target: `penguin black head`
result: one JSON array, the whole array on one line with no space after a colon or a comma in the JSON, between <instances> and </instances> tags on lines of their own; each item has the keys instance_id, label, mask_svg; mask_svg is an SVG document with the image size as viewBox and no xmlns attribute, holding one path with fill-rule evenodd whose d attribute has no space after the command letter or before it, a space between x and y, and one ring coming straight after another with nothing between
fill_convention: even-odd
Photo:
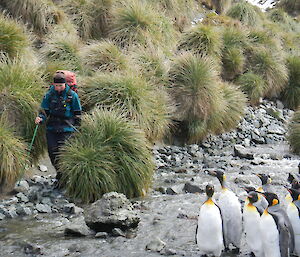
<instances>
[{"instance_id":1,"label":"penguin black head","mask_svg":"<svg viewBox=\"0 0 300 257\"><path fill-rule=\"evenodd\" d=\"M213 196L214 192L214 186L209 184L206 186L206 194L208 198L211 198Z\"/></svg>"},{"instance_id":2,"label":"penguin black head","mask_svg":"<svg viewBox=\"0 0 300 257\"><path fill-rule=\"evenodd\" d=\"M299 161L298 168L298 172L300 176L300 163Z\"/></svg>"},{"instance_id":3,"label":"penguin black head","mask_svg":"<svg viewBox=\"0 0 300 257\"><path fill-rule=\"evenodd\" d=\"M254 187L250 186L243 186L245 187L241 187L248 193L249 193L256 190Z\"/></svg>"},{"instance_id":4,"label":"penguin black head","mask_svg":"<svg viewBox=\"0 0 300 257\"><path fill-rule=\"evenodd\" d=\"M226 177L223 171L217 170L215 171L210 171L210 175L217 177L220 182L221 186L223 186L226 179Z\"/></svg>"},{"instance_id":5,"label":"penguin black head","mask_svg":"<svg viewBox=\"0 0 300 257\"><path fill-rule=\"evenodd\" d=\"M258 173L260 174L256 174L260 179L262 183L262 185L270 184L271 182L271 180L270 176L262 173Z\"/></svg>"},{"instance_id":6,"label":"penguin black head","mask_svg":"<svg viewBox=\"0 0 300 257\"><path fill-rule=\"evenodd\" d=\"M300 182L295 179L295 180L292 181L291 186L293 189L299 190L300 188Z\"/></svg>"},{"instance_id":7,"label":"penguin black head","mask_svg":"<svg viewBox=\"0 0 300 257\"><path fill-rule=\"evenodd\" d=\"M300 200L300 191L293 188L287 188L287 189L291 195L291 196L294 202L295 201Z\"/></svg>"},{"instance_id":8,"label":"penguin black head","mask_svg":"<svg viewBox=\"0 0 300 257\"><path fill-rule=\"evenodd\" d=\"M287 180L291 185L292 183L295 179L295 176L293 174L289 173Z\"/></svg>"},{"instance_id":9,"label":"penguin black head","mask_svg":"<svg viewBox=\"0 0 300 257\"><path fill-rule=\"evenodd\" d=\"M261 193L266 199L268 202L268 206L271 207L269 206L274 206L278 204L279 204L279 200L278 196L274 193L266 192L262 193Z\"/></svg>"},{"instance_id":10,"label":"penguin black head","mask_svg":"<svg viewBox=\"0 0 300 257\"><path fill-rule=\"evenodd\" d=\"M248 198L249 202L253 204L254 203L258 201L258 193L254 191L252 191L248 194Z\"/></svg>"}]
</instances>

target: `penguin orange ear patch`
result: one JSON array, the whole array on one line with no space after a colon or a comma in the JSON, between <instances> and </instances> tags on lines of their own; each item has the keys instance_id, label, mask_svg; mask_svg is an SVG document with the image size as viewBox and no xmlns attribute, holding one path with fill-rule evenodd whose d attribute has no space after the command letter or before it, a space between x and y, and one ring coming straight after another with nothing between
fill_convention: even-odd
<instances>
[{"instance_id":1,"label":"penguin orange ear patch","mask_svg":"<svg viewBox=\"0 0 300 257\"><path fill-rule=\"evenodd\" d=\"M278 204L279 201L277 199L273 199L272 204L273 207L274 205Z\"/></svg>"},{"instance_id":2,"label":"penguin orange ear patch","mask_svg":"<svg viewBox=\"0 0 300 257\"><path fill-rule=\"evenodd\" d=\"M300 193L298 196L298 200L300 200Z\"/></svg>"}]
</instances>

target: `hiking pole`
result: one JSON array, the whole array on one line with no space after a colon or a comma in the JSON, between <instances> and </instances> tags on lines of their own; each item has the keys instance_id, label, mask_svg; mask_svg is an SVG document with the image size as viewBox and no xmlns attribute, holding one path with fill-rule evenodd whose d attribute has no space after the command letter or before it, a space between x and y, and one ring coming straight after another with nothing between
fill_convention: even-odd
<instances>
[{"instance_id":1,"label":"hiking pole","mask_svg":"<svg viewBox=\"0 0 300 257\"><path fill-rule=\"evenodd\" d=\"M64 121L77 132L79 132L79 130L73 125L72 125L70 121L66 120Z\"/></svg>"},{"instance_id":2,"label":"hiking pole","mask_svg":"<svg viewBox=\"0 0 300 257\"><path fill-rule=\"evenodd\" d=\"M28 149L27 156L29 159L30 155L33 145L37 132L39 124L36 124L36 125L33 136L31 140L31 142ZM18 185L20 185L20 182L24 175L25 171L28 167L25 167L24 171L20 174L18 181Z\"/></svg>"}]
</instances>

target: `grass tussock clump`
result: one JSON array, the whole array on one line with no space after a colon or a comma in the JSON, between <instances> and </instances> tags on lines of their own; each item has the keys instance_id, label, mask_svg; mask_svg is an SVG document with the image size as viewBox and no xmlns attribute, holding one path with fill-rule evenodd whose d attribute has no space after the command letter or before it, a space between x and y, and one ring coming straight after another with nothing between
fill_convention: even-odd
<instances>
[{"instance_id":1,"label":"grass tussock clump","mask_svg":"<svg viewBox=\"0 0 300 257\"><path fill-rule=\"evenodd\" d=\"M25 32L25 29L19 24L15 21L1 14L0 15L0 53L2 53L6 55L11 58L13 58L17 56L18 55L22 54L29 45L29 40Z\"/></svg>"},{"instance_id":2,"label":"grass tussock clump","mask_svg":"<svg viewBox=\"0 0 300 257\"><path fill-rule=\"evenodd\" d=\"M174 28L170 22L165 16L161 15L149 4L143 1L133 0L135 1L123 2L124 3L114 9L114 15L109 36L113 40L117 42L120 46L125 47L138 44L145 46L153 44L157 46L159 44L166 48L173 44L175 32Z\"/></svg>"},{"instance_id":3,"label":"grass tussock clump","mask_svg":"<svg viewBox=\"0 0 300 257\"><path fill-rule=\"evenodd\" d=\"M2 4L5 10L7 10L14 18L19 19L19 18L26 24L35 32L41 35L48 32L53 25L61 22L65 19L65 15L63 11L50 0L4 0Z\"/></svg>"},{"instance_id":4,"label":"grass tussock clump","mask_svg":"<svg viewBox=\"0 0 300 257\"><path fill-rule=\"evenodd\" d=\"M88 0L90 1L82 0L66 0L61 2L60 6L69 14L71 18L73 23L78 27L79 35L84 39L94 38L95 39L99 39L107 35L108 30L111 16L111 11L113 7L113 0Z\"/></svg>"},{"instance_id":5,"label":"grass tussock clump","mask_svg":"<svg viewBox=\"0 0 300 257\"><path fill-rule=\"evenodd\" d=\"M123 193L129 198L143 196L151 184L154 169L154 165L151 152L143 132L137 128L135 124L127 119L126 115L117 111L102 109L97 109L90 115L88 114L84 116L80 132L66 144L62 151L63 158L61 158L60 163L61 169L64 170L63 177L67 192L72 198L80 199L86 203L95 201L100 198L105 193L115 191Z\"/></svg>"},{"instance_id":6,"label":"grass tussock clump","mask_svg":"<svg viewBox=\"0 0 300 257\"><path fill-rule=\"evenodd\" d=\"M237 28L224 28L222 37L223 37L222 60L222 77L226 80L233 80L236 76L240 74L244 71L245 61L244 49L248 42L248 33L241 28L235 27Z\"/></svg>"},{"instance_id":7,"label":"grass tussock clump","mask_svg":"<svg viewBox=\"0 0 300 257\"><path fill-rule=\"evenodd\" d=\"M235 4L228 10L226 14L231 17L238 20L243 24L249 26L257 26L261 24L262 24L261 16L261 12L258 8L251 4L243 0L242 0L240 1L239 1Z\"/></svg>"},{"instance_id":8,"label":"grass tussock clump","mask_svg":"<svg viewBox=\"0 0 300 257\"><path fill-rule=\"evenodd\" d=\"M16 137L12 130L8 126L5 115L1 115L0 118L0 192L7 187L12 186L16 182L20 175L24 173L25 167L29 164L28 160L28 156L26 146L21 140L20 138Z\"/></svg>"},{"instance_id":9,"label":"grass tussock clump","mask_svg":"<svg viewBox=\"0 0 300 257\"><path fill-rule=\"evenodd\" d=\"M298 56L292 56L288 58L287 59L287 65L289 76L288 84L284 91L282 93L282 99L284 103L288 108L296 110L300 105L300 57Z\"/></svg>"},{"instance_id":10,"label":"grass tussock clump","mask_svg":"<svg viewBox=\"0 0 300 257\"><path fill-rule=\"evenodd\" d=\"M214 26L211 26L199 24L191 29L184 33L179 43L178 49L189 50L187 51L192 51L196 54L212 55L213 56L219 58L221 53L222 40L220 31Z\"/></svg>"},{"instance_id":11,"label":"grass tussock clump","mask_svg":"<svg viewBox=\"0 0 300 257\"><path fill-rule=\"evenodd\" d=\"M243 117L245 112L246 107L247 99L246 95L234 85L229 83L224 83L224 82L220 84L221 93L225 101L225 105L221 106L220 107L224 110L220 112L222 113L223 111L223 114L220 122L222 130L223 131L225 132L230 130L236 127L239 122Z\"/></svg>"},{"instance_id":12,"label":"grass tussock clump","mask_svg":"<svg viewBox=\"0 0 300 257\"><path fill-rule=\"evenodd\" d=\"M256 74L261 75L266 82L267 87L264 95L270 97L278 96L280 94L287 84L288 78L288 71L283 57L280 52L275 52L270 50L263 47L255 48L255 46L252 50L248 60L249 62L249 70Z\"/></svg>"},{"instance_id":13,"label":"grass tussock clump","mask_svg":"<svg viewBox=\"0 0 300 257\"><path fill-rule=\"evenodd\" d=\"M85 66L90 69L94 71L106 71L110 72L115 71L122 71L127 69L128 63L128 57L122 53L121 49L111 41L103 41L99 42L95 42L85 47L81 50L80 55Z\"/></svg>"},{"instance_id":14,"label":"grass tussock clump","mask_svg":"<svg viewBox=\"0 0 300 257\"><path fill-rule=\"evenodd\" d=\"M29 144L32 138L35 127L34 120L38 113L37 113L43 94L41 75L39 71L31 66L26 65L22 60L14 60L12 61L6 58L2 58L0 61L0 115L8 115L10 126L14 128L17 136L19 136ZM40 127L31 154L33 161L36 161L43 153L45 149L45 143L43 127Z\"/></svg>"},{"instance_id":15,"label":"grass tussock clump","mask_svg":"<svg viewBox=\"0 0 300 257\"><path fill-rule=\"evenodd\" d=\"M111 73L107 74L98 74L93 77L87 79L85 87L83 88L84 92L82 100L86 109L90 109L97 105L109 107L116 106L123 109L129 118L137 123L145 132L148 139L154 141L161 139L169 130L171 109L168 100L164 94L157 95L157 90L154 89L142 78L132 74L124 74Z\"/></svg>"},{"instance_id":16,"label":"grass tussock clump","mask_svg":"<svg viewBox=\"0 0 300 257\"><path fill-rule=\"evenodd\" d=\"M138 49L133 49L132 54L133 59L136 64L136 68L140 70L140 72L145 79L150 83L154 85L167 85L167 74L169 67L167 58L161 49L153 47L149 47L145 48L140 46Z\"/></svg>"},{"instance_id":17,"label":"grass tussock clump","mask_svg":"<svg viewBox=\"0 0 300 257\"><path fill-rule=\"evenodd\" d=\"M289 125L289 134L287 138L290 144L290 146L293 152L297 154L300 154L300 110L298 109L294 114L292 119Z\"/></svg>"},{"instance_id":18,"label":"grass tussock clump","mask_svg":"<svg viewBox=\"0 0 300 257\"><path fill-rule=\"evenodd\" d=\"M297 0L283 0L279 2L279 7L281 7L289 13L293 15L299 15L300 11L300 2Z\"/></svg>"},{"instance_id":19,"label":"grass tussock clump","mask_svg":"<svg viewBox=\"0 0 300 257\"><path fill-rule=\"evenodd\" d=\"M207 57L201 57L187 52L176 58L170 69L169 76L171 87L170 91L175 103L178 107L176 113L177 120L181 121L183 127L182 130L185 131L187 140L190 143L198 142L201 141L208 131L207 130L206 123L210 115L214 110L215 101L217 100L216 96L218 96L217 74L214 62Z\"/></svg>"},{"instance_id":20,"label":"grass tussock clump","mask_svg":"<svg viewBox=\"0 0 300 257\"><path fill-rule=\"evenodd\" d=\"M65 69L67 68L74 71L80 71L82 68L82 64L81 59L79 55L79 52L82 46L82 44L80 40L76 34L61 31L61 33L57 33L54 30L53 33L49 34L46 40L45 44L40 51L43 59L45 63L57 63L61 64L62 63L66 65Z\"/></svg>"},{"instance_id":21,"label":"grass tussock clump","mask_svg":"<svg viewBox=\"0 0 300 257\"><path fill-rule=\"evenodd\" d=\"M246 93L248 97L250 104L255 105L259 103L259 99L264 96L264 94L266 91L267 86L264 79L259 75L251 72L249 72L242 74L236 81L237 85L238 84L242 91Z\"/></svg>"}]
</instances>

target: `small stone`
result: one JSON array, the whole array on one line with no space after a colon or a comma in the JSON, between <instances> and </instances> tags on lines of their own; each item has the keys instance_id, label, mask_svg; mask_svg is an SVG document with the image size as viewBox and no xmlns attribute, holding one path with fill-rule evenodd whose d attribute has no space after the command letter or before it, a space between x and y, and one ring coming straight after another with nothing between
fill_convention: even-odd
<instances>
[{"instance_id":1,"label":"small stone","mask_svg":"<svg viewBox=\"0 0 300 257\"><path fill-rule=\"evenodd\" d=\"M95 238L107 238L108 237L108 233L106 232L98 232L95 236Z\"/></svg>"},{"instance_id":2,"label":"small stone","mask_svg":"<svg viewBox=\"0 0 300 257\"><path fill-rule=\"evenodd\" d=\"M164 248L160 251L161 256L162 255L167 256L176 255L177 254L176 250L167 248L166 247Z\"/></svg>"},{"instance_id":3,"label":"small stone","mask_svg":"<svg viewBox=\"0 0 300 257\"><path fill-rule=\"evenodd\" d=\"M156 238L146 245L145 249L153 252L160 252L166 245L166 243L161 240L162 239Z\"/></svg>"},{"instance_id":4,"label":"small stone","mask_svg":"<svg viewBox=\"0 0 300 257\"><path fill-rule=\"evenodd\" d=\"M52 211L51 212L51 207L49 205L43 204L37 204L36 206L36 210L40 213L51 213Z\"/></svg>"},{"instance_id":5,"label":"small stone","mask_svg":"<svg viewBox=\"0 0 300 257\"><path fill-rule=\"evenodd\" d=\"M18 192L22 192L24 193L28 191L30 187L29 186L28 182L24 180L22 180L20 181L15 184L14 191Z\"/></svg>"},{"instance_id":6,"label":"small stone","mask_svg":"<svg viewBox=\"0 0 300 257\"><path fill-rule=\"evenodd\" d=\"M192 183L187 182L187 184L186 182L183 188L183 191L187 193L202 193L205 191L199 187L199 186L191 184Z\"/></svg>"},{"instance_id":7,"label":"small stone","mask_svg":"<svg viewBox=\"0 0 300 257\"><path fill-rule=\"evenodd\" d=\"M126 237L125 233L119 228L113 228L112 231L112 235L116 237L120 236L125 237Z\"/></svg>"},{"instance_id":8,"label":"small stone","mask_svg":"<svg viewBox=\"0 0 300 257\"><path fill-rule=\"evenodd\" d=\"M169 186L166 190L166 194L173 195L177 195L178 194L175 190L170 187Z\"/></svg>"},{"instance_id":9,"label":"small stone","mask_svg":"<svg viewBox=\"0 0 300 257\"><path fill-rule=\"evenodd\" d=\"M26 243L24 247L24 250L25 254L37 255L41 255L42 253L41 248L40 246L29 243Z\"/></svg>"},{"instance_id":10,"label":"small stone","mask_svg":"<svg viewBox=\"0 0 300 257\"><path fill-rule=\"evenodd\" d=\"M4 214L0 213L0 220L4 220L6 216Z\"/></svg>"},{"instance_id":11,"label":"small stone","mask_svg":"<svg viewBox=\"0 0 300 257\"><path fill-rule=\"evenodd\" d=\"M45 172L49 171L48 170L47 166L43 165L40 165L38 166L40 171Z\"/></svg>"}]
</instances>

